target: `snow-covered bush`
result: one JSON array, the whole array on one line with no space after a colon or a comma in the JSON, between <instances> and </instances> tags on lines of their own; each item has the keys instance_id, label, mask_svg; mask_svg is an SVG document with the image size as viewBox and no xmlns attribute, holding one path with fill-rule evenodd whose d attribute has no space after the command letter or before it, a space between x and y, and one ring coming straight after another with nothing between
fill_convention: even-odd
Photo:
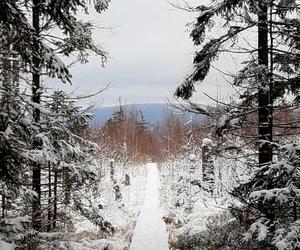
<instances>
[{"instance_id":1,"label":"snow-covered bush","mask_svg":"<svg viewBox=\"0 0 300 250\"><path fill-rule=\"evenodd\" d=\"M242 181L247 180L251 175L249 169L244 166L243 162L237 161L236 159L240 153L239 145L243 144L241 138L231 137L219 141L213 142L209 139L205 139L201 146L209 144L211 149L211 155L209 161L214 173L214 181L211 185L213 192L207 190L206 180L203 176L203 161L202 147L194 147L192 160L188 153L179 156L175 158L171 158L161 164L162 196L163 203L168 213L165 217L170 233L170 243L172 247L182 249L194 249L189 247L193 246L199 247L195 249L206 249L203 244L214 246L219 242L222 245L238 244L241 242L225 241L222 237L222 231L228 227L228 232L232 231L232 239L243 230L237 228L233 231L233 225L225 223L224 216L229 218L229 214L223 215L219 215L232 203L238 202L230 197L230 191ZM215 230L216 234L212 237L211 232ZM238 224L235 221L234 225ZM198 240L199 234L201 236ZM243 149L244 151L249 149Z\"/></svg>"},{"instance_id":2,"label":"snow-covered bush","mask_svg":"<svg viewBox=\"0 0 300 250\"><path fill-rule=\"evenodd\" d=\"M255 169L255 173L251 179L234 189L233 195L238 198L243 205L240 207L232 206L232 213L239 221L242 227L246 227L247 231L244 235L244 240L249 241L256 242L267 248L276 248L281 250L286 249L296 249L300 247L300 226L299 222L300 208L300 145L290 144L281 147L283 154L283 158L279 163L271 164ZM247 214L247 220L245 220L245 214Z\"/></svg>"},{"instance_id":3,"label":"snow-covered bush","mask_svg":"<svg viewBox=\"0 0 300 250\"><path fill-rule=\"evenodd\" d=\"M204 250L231 249L237 249L250 250L254 249L261 250L266 249L257 245L252 242L245 242L243 239L242 233L244 233L244 228L240 227L240 225L227 211L222 213L213 215L209 217L206 222L206 230L193 234L186 232L180 235L179 236L175 246L176 249L185 250L199 250L206 249Z\"/></svg>"}]
</instances>

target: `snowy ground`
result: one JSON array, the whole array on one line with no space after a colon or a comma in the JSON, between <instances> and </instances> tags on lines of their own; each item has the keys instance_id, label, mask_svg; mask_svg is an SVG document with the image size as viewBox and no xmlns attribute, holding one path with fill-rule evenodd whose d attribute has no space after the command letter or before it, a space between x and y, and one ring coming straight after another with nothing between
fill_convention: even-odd
<instances>
[{"instance_id":1,"label":"snowy ground","mask_svg":"<svg viewBox=\"0 0 300 250\"><path fill-rule=\"evenodd\" d=\"M166 212L165 222L166 221L169 233L169 245L171 249L175 249L177 246L178 237L183 234L192 235L203 231L207 229L207 224L215 216L224 212L228 206L229 202L229 198L227 193L217 189L212 198L197 184L201 184L201 163L196 164L196 169L191 169L189 161L179 160L175 161L165 162L161 165L161 195L163 207ZM195 182L195 185L190 183Z\"/></svg>"},{"instance_id":2,"label":"snowy ground","mask_svg":"<svg viewBox=\"0 0 300 250\"><path fill-rule=\"evenodd\" d=\"M160 184L160 180L159 171L156 163L149 164L147 165L148 173L146 191L144 204L142 208L141 213L138 219L134 232L131 245L129 250L165 250L169 249L168 244L168 235L167 231L166 226L163 220L163 211L160 205L160 194L159 190Z\"/></svg>"},{"instance_id":3,"label":"snowy ground","mask_svg":"<svg viewBox=\"0 0 300 250\"><path fill-rule=\"evenodd\" d=\"M103 178L97 188L97 194L92 201L95 206L102 205L97 211L105 220L110 221L116 230L115 234L110 238L103 237L97 226L93 225L89 220L76 213L73 214L72 223L74 227L72 231L57 233L43 233L44 243L41 249L53 250L57 249L90 250L129 250L164 250L177 248L178 236L185 235L193 235L207 229L207 225L214 216L223 212L228 204L228 197L218 192L212 197L208 197L198 185L191 185L192 180L201 180L200 169L192 171L185 161L172 161L160 165L160 172L156 163L150 163L145 166L131 166L125 170L116 165L115 174L115 179L121 190L122 198L116 201L112 183L109 173L109 169L103 173ZM0 237L0 250L4 249L13 250L14 246L3 242ZM125 171L130 177L130 185L124 185L124 177Z\"/></svg>"},{"instance_id":4,"label":"snowy ground","mask_svg":"<svg viewBox=\"0 0 300 250\"><path fill-rule=\"evenodd\" d=\"M124 170L121 165L116 165L115 170L115 176L116 182L120 187L122 199L115 201L115 193L109 172L109 168L102 170L103 178L97 187L94 195L87 193L91 190L82 190L82 196L86 191L86 196L91 198L94 207L99 207L97 211L104 219L112 223L116 231L112 237L103 237L99 228L86 218L76 213L72 213L72 220L73 230L67 233L43 233L43 243L41 249L50 250L57 250L55 249L65 250L69 249L76 250L121 250L128 249L134 230L136 222L142 208L144 202L147 177L147 171L146 166L129 166ZM130 185L124 185L124 176L126 172L130 177ZM101 203L101 209L99 206Z\"/></svg>"}]
</instances>

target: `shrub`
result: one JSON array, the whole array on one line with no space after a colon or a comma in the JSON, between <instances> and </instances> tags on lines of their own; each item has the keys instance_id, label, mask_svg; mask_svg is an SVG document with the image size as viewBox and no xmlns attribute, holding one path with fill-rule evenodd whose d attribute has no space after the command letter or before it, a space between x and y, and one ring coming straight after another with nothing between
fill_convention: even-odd
<instances>
[{"instance_id":1,"label":"shrub","mask_svg":"<svg viewBox=\"0 0 300 250\"><path fill-rule=\"evenodd\" d=\"M228 212L224 212L224 213L208 217L206 225L207 230L191 235L190 233L185 233L179 236L175 249L186 250L218 250L216 249L223 250L227 249L238 250L242 249L245 250L254 250L252 249L261 250L265 249L267 248L262 248L249 242L245 242L243 239L243 233L244 231L239 222L232 218Z\"/></svg>"}]
</instances>

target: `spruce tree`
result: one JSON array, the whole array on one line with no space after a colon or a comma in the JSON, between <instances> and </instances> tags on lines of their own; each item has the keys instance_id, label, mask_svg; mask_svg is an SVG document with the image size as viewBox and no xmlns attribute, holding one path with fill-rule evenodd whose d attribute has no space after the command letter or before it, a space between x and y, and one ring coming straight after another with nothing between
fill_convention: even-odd
<instances>
[{"instance_id":1,"label":"spruce tree","mask_svg":"<svg viewBox=\"0 0 300 250\"><path fill-rule=\"evenodd\" d=\"M43 147L40 152L44 155L45 161L42 165L48 165L49 169L48 175L58 175L59 182L62 183L61 188L64 194L62 202L65 207L70 207L74 189L85 186L83 184L93 182L97 176L95 169L96 167L95 153L98 149L97 145L81 137L82 132L88 128L92 116L82 111L72 98L62 91L56 91L51 95L51 99L47 104L48 115L42 115L43 139ZM49 206L54 206L56 210L59 197L54 196L55 200L50 202ZM53 177L49 176L49 190L51 189ZM57 190L57 181L53 181L54 189ZM77 208L79 205L79 199L76 203ZM52 215L56 218L56 212Z\"/></svg>"},{"instance_id":2,"label":"spruce tree","mask_svg":"<svg viewBox=\"0 0 300 250\"><path fill-rule=\"evenodd\" d=\"M50 124L45 124L43 116L49 112L45 108L42 81L42 76L58 78L63 82L71 82L71 75L68 68L59 57L62 56L72 57L76 61L84 63L88 62L88 56L91 52L100 56L102 65L106 59L106 54L101 47L95 44L92 38L93 25L89 22L78 21L77 12L83 9L87 14L91 5L99 14L108 7L109 0L96 0L92 1L80 0L63 1L57 0L44 1L40 0L9 0L0 2L0 24L1 34L6 34L1 39L1 51L14 51L18 58L23 70L24 77L31 75L30 89L31 93L22 93L16 87L16 99L11 93L11 86L1 89L1 98L6 99L7 92L14 105L19 103L20 107L16 108L15 113L6 111L6 105L1 107L1 117L3 121L1 129L1 163L4 159L1 169L17 169L27 174L29 166L32 171L32 188L35 194L31 196L32 200L32 224L34 229L40 230L42 226L41 195L41 172L49 162L41 160L41 156L54 155L53 159L58 159L61 152L57 152L55 148L48 144L50 138L41 136L46 134L51 135L51 128L44 127ZM74 144L72 128L68 127L64 134L67 143ZM9 113L16 117L7 119ZM16 77L12 75L8 77L10 81ZM13 174L14 180L20 177L16 174ZM48 153L43 155L47 147ZM8 129L14 133L7 133ZM55 28L55 34L51 32ZM3 76L3 82L7 82ZM62 161L68 159L63 157Z\"/></svg>"},{"instance_id":3,"label":"spruce tree","mask_svg":"<svg viewBox=\"0 0 300 250\"><path fill-rule=\"evenodd\" d=\"M195 90L195 84L204 80L209 72L213 62L225 54L240 54L245 56L243 67L233 79L232 83L237 91L235 101L225 104L219 104L217 108L207 108L189 101L187 103L185 109L211 116L215 121L216 131L218 135L234 134L240 128L254 127L258 129L253 141L257 144L257 165L252 167L254 174L249 181L239 186L231 193L243 203L242 207L232 209L233 214L242 222L241 226L246 228L247 238L257 241L266 249L270 249L275 246L279 249L298 249L299 221L298 222L299 208L298 184L299 180L298 170L299 166L297 145L280 146L280 137L274 137L274 131L278 128L298 128L296 117L290 123L274 123L273 118L274 114L285 108L292 110L298 106L299 84L299 34L300 22L298 18L300 2L295 0L291 1L280 0L276 1L251 1L243 0L237 1L223 0L218 2L212 1L210 5L202 5L190 10L200 13L192 29L191 36L196 46L200 47L194 58L194 70L176 90L175 95L184 99L189 100ZM208 38L208 34L217 22L223 24L223 31L218 34L213 34L213 38ZM273 151L275 147L277 152L284 150L283 160L278 163L274 163ZM243 38L248 36L255 32L254 42L250 39L243 43ZM247 213L250 218L244 218ZM295 98L291 102L291 96Z\"/></svg>"}]
</instances>

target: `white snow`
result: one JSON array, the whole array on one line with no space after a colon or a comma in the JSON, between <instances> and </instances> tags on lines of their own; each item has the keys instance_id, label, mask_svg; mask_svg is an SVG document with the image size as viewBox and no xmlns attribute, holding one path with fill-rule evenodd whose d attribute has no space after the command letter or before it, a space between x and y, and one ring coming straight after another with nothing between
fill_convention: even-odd
<instances>
[{"instance_id":1,"label":"white snow","mask_svg":"<svg viewBox=\"0 0 300 250\"><path fill-rule=\"evenodd\" d=\"M192 161L196 161L197 157L195 154L190 154L189 156L189 160Z\"/></svg>"},{"instance_id":2,"label":"white snow","mask_svg":"<svg viewBox=\"0 0 300 250\"><path fill-rule=\"evenodd\" d=\"M213 146L213 141L211 139L207 138L203 138L202 142L202 146Z\"/></svg>"},{"instance_id":3,"label":"white snow","mask_svg":"<svg viewBox=\"0 0 300 250\"><path fill-rule=\"evenodd\" d=\"M15 248L15 246L14 245L1 240L0 241L0 249L3 250L14 250Z\"/></svg>"},{"instance_id":4,"label":"white snow","mask_svg":"<svg viewBox=\"0 0 300 250\"><path fill-rule=\"evenodd\" d=\"M160 184L159 171L156 163L148 163L147 167L148 171L146 191L144 204L137 222L133 236L131 245L129 250L165 250L169 249L168 244L168 235L165 224L162 218L163 216L163 211L160 205L160 195L159 188Z\"/></svg>"}]
</instances>

